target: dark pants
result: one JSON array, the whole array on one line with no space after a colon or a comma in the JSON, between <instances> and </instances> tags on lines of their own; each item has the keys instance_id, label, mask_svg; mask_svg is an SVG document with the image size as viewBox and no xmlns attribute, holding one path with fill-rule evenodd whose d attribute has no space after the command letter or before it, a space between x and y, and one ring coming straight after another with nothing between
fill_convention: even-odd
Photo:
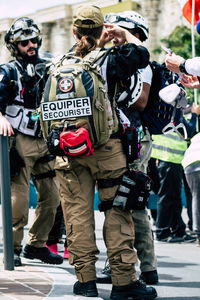
<instances>
[{"instance_id":1,"label":"dark pants","mask_svg":"<svg viewBox=\"0 0 200 300\"><path fill-rule=\"evenodd\" d=\"M160 187L158 192L159 200L157 206L157 217L156 221L157 233L157 238L165 238L173 234L176 236L181 237L185 234L185 230L186 226L182 219L181 215L182 209L181 195L182 179L183 170L181 165L169 162L161 161L161 159L158 163L158 169L160 181Z\"/></svg>"},{"instance_id":2,"label":"dark pants","mask_svg":"<svg viewBox=\"0 0 200 300\"><path fill-rule=\"evenodd\" d=\"M60 241L59 240L65 232L65 227L63 213L62 209L61 204L57 207L56 217L55 215L55 221L53 226L49 234L48 239L46 243L49 246L55 244L56 244Z\"/></svg>"},{"instance_id":3,"label":"dark pants","mask_svg":"<svg viewBox=\"0 0 200 300\"><path fill-rule=\"evenodd\" d=\"M157 196L160 185L160 181L155 158L150 158L149 163L148 161L148 166L147 173L153 181L153 191ZM150 209L151 216L155 224L157 216L157 208L155 209Z\"/></svg>"}]
</instances>

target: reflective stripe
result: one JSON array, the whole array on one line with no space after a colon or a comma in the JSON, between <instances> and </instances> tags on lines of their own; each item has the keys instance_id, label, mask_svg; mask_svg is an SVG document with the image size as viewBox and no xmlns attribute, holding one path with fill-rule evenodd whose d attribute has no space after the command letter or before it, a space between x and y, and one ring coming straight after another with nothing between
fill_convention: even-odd
<instances>
[{"instance_id":1,"label":"reflective stripe","mask_svg":"<svg viewBox=\"0 0 200 300\"><path fill-rule=\"evenodd\" d=\"M158 145L154 145L153 143L152 148L157 149L164 151L166 151L172 153L183 155L184 155L185 151L173 149L166 147Z\"/></svg>"},{"instance_id":2,"label":"reflective stripe","mask_svg":"<svg viewBox=\"0 0 200 300\"><path fill-rule=\"evenodd\" d=\"M39 122L38 121L34 121L30 119L31 114L35 111L35 109L24 108L24 102L23 95L22 91L23 89L21 81L22 76L20 72L22 68L22 67L18 61L13 62L17 77L16 79L18 87L18 91L14 99L10 99L12 100L11 104L6 107L5 115L6 119L10 122L13 128L22 133L31 136L35 136L38 131Z\"/></svg>"},{"instance_id":3,"label":"reflective stripe","mask_svg":"<svg viewBox=\"0 0 200 300\"><path fill-rule=\"evenodd\" d=\"M161 135L154 135L152 136L153 140L152 149L152 154L151 156L157 159L163 160L164 161L176 163L180 164L181 163L184 156L184 154L187 148L187 142L179 137L176 133L169 133L171 134Z\"/></svg>"},{"instance_id":4,"label":"reflective stripe","mask_svg":"<svg viewBox=\"0 0 200 300\"><path fill-rule=\"evenodd\" d=\"M14 105L14 104L6 107L5 118L9 121L13 128L22 133L28 135L32 136L36 136L37 128L38 130L39 122L37 121L31 121L30 117L32 112L34 112L34 109L29 109L25 108L22 106Z\"/></svg>"}]
</instances>

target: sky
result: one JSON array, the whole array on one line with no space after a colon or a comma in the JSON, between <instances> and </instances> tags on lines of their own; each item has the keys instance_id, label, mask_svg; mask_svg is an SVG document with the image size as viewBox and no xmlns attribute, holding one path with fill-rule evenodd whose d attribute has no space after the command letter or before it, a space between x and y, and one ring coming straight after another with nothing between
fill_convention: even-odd
<instances>
[{"instance_id":1,"label":"sky","mask_svg":"<svg viewBox=\"0 0 200 300\"><path fill-rule=\"evenodd\" d=\"M70 4L80 2L84 2L84 0L6 0L0 0L0 19L6 18L11 17L9 18L14 18L20 16L21 16L32 13L38 10L62 4Z\"/></svg>"}]
</instances>

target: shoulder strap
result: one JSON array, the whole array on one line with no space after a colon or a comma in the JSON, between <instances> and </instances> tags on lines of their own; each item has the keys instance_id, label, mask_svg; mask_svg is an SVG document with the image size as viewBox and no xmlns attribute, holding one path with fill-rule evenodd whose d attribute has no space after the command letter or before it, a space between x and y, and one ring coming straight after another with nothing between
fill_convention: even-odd
<instances>
[{"instance_id":1,"label":"shoulder strap","mask_svg":"<svg viewBox=\"0 0 200 300\"><path fill-rule=\"evenodd\" d=\"M103 64L105 60L114 47L115 46L111 47L107 49L97 48L86 55L83 59L85 61L87 61L94 64L95 63L99 60L98 65L101 67Z\"/></svg>"},{"instance_id":2,"label":"shoulder strap","mask_svg":"<svg viewBox=\"0 0 200 300\"><path fill-rule=\"evenodd\" d=\"M101 56L101 53L102 55L105 53L101 50L101 48L96 48L96 49L88 53L83 59L84 63L85 62L95 63ZM101 52L102 52L103 52L102 54Z\"/></svg>"},{"instance_id":3,"label":"shoulder strap","mask_svg":"<svg viewBox=\"0 0 200 300\"><path fill-rule=\"evenodd\" d=\"M17 79L17 72L16 67L13 61L11 62L6 63L8 64L1 65L1 69L3 69L6 73L7 77L8 75L9 81L11 80L16 81Z\"/></svg>"}]
</instances>

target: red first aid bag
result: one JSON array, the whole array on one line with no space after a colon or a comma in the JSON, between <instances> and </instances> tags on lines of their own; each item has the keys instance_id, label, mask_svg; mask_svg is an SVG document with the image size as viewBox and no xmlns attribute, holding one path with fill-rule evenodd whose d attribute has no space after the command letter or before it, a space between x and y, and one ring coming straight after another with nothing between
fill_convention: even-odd
<instances>
[{"instance_id":1,"label":"red first aid bag","mask_svg":"<svg viewBox=\"0 0 200 300\"><path fill-rule=\"evenodd\" d=\"M93 147L92 149L92 144L90 140L88 131L84 128L80 128L75 131L65 131L60 134L60 146L64 151L66 155L71 157L82 156L86 156L93 155L94 151Z\"/></svg>"}]
</instances>

